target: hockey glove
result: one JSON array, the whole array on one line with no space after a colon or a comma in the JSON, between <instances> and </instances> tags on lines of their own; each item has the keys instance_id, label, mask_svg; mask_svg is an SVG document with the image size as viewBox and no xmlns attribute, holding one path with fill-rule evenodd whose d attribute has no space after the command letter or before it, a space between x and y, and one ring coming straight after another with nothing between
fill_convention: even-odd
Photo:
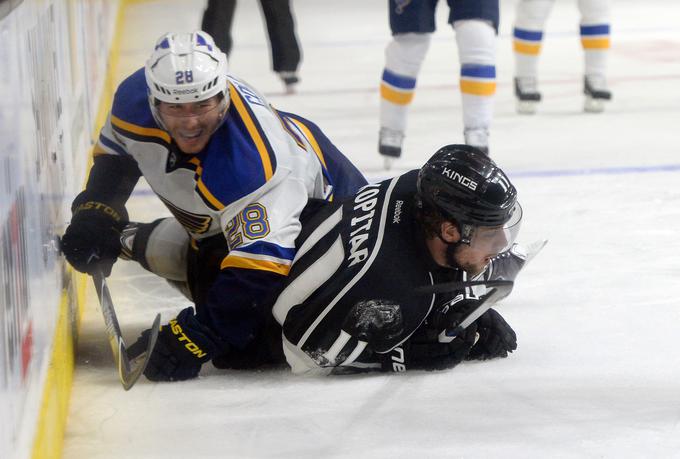
<instances>
[{"instance_id":1,"label":"hockey glove","mask_svg":"<svg viewBox=\"0 0 680 459\"><path fill-rule=\"evenodd\" d=\"M402 314L400 305L393 301L377 299L361 301L354 305L343 322L342 329L352 336L367 343L369 348L379 351L391 348L390 344L394 342L402 335L404 327Z\"/></svg>"},{"instance_id":2,"label":"hockey glove","mask_svg":"<svg viewBox=\"0 0 680 459\"><path fill-rule=\"evenodd\" d=\"M514 331L498 312L493 309L490 309L475 322L479 336L479 340L474 346L467 357L467 360L485 360L495 358L505 358L517 348L517 344L516 335Z\"/></svg>"},{"instance_id":3,"label":"hockey glove","mask_svg":"<svg viewBox=\"0 0 680 459\"><path fill-rule=\"evenodd\" d=\"M404 348L409 367L416 369L440 370L454 367L466 359L477 338L476 325L473 323L460 334L448 342L441 342L432 339L432 333L415 333L407 342Z\"/></svg>"},{"instance_id":4,"label":"hockey glove","mask_svg":"<svg viewBox=\"0 0 680 459\"><path fill-rule=\"evenodd\" d=\"M144 373L147 378L152 381L181 381L198 377L202 364L208 361L221 350L226 350L220 344L219 338L207 327L198 322L191 306L180 312L177 317L161 328L155 345ZM134 359L146 350L149 338L150 330L145 330L134 344L128 348L129 359Z\"/></svg>"},{"instance_id":5,"label":"hockey glove","mask_svg":"<svg viewBox=\"0 0 680 459\"><path fill-rule=\"evenodd\" d=\"M467 316L473 310L479 305L480 300L459 295L454 299L436 308L431 312L426 321L406 343L404 350L411 367L432 370L439 370L453 367L466 359L470 351L476 343L479 336L477 332L477 322L473 323L456 336L449 336L446 332L456 328Z\"/></svg>"},{"instance_id":6,"label":"hockey glove","mask_svg":"<svg viewBox=\"0 0 680 459\"><path fill-rule=\"evenodd\" d=\"M61 240L61 249L69 263L77 270L85 273L92 274L99 268L106 277L110 275L112 267L121 251L120 240L120 233L129 220L124 207L117 208L98 201L85 201L79 204L77 197L74 204L72 220Z\"/></svg>"}]
</instances>

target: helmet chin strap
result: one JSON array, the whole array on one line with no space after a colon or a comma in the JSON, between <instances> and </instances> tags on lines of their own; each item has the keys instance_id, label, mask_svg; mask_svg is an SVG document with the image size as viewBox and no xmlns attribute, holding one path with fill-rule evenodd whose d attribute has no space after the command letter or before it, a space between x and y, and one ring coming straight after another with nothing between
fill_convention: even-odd
<instances>
[{"instance_id":1,"label":"helmet chin strap","mask_svg":"<svg viewBox=\"0 0 680 459\"><path fill-rule=\"evenodd\" d=\"M218 122L213 130L210 135L212 136L222 125L226 118L227 113L231 103L231 98L223 97L220 102L220 110L221 114Z\"/></svg>"}]
</instances>

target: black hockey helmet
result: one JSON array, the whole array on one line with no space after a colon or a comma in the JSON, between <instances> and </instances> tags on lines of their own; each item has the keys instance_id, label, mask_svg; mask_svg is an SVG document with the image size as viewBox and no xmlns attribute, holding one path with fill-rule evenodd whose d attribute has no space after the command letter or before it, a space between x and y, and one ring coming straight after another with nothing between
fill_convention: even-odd
<instances>
[{"instance_id":1,"label":"black hockey helmet","mask_svg":"<svg viewBox=\"0 0 680 459\"><path fill-rule=\"evenodd\" d=\"M503 171L486 154L471 146L454 144L441 147L419 171L417 186L420 200L436 209L444 216L456 221L461 227L463 238L469 240L473 227L497 227L512 228L515 236L519 226L522 212L517 200L517 191Z\"/></svg>"}]
</instances>

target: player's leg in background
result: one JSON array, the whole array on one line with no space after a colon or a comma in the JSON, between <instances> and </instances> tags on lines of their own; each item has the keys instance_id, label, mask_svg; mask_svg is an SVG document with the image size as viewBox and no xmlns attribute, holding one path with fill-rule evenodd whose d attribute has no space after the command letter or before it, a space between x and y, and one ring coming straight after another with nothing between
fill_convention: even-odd
<instances>
[{"instance_id":1,"label":"player's leg in background","mask_svg":"<svg viewBox=\"0 0 680 459\"><path fill-rule=\"evenodd\" d=\"M131 223L123 229L121 236L121 258L138 262L143 268L165 279L188 299L192 298L188 284L187 261L190 238L187 232L175 218L170 217L156 220L150 223Z\"/></svg>"},{"instance_id":2,"label":"player's leg in background","mask_svg":"<svg viewBox=\"0 0 680 459\"><path fill-rule=\"evenodd\" d=\"M266 24L271 49L273 70L278 74L285 86L287 93L291 94L295 92L295 88L299 80L298 69L301 59L301 52L299 43L295 33L295 22L289 0L260 0L261 5Z\"/></svg>"},{"instance_id":3,"label":"player's leg in background","mask_svg":"<svg viewBox=\"0 0 680 459\"><path fill-rule=\"evenodd\" d=\"M498 28L499 14L498 0L448 0L451 8L449 20L455 30L460 64L460 83L462 102L465 143L477 147L488 154L489 150L489 131L493 114L494 97L496 89L496 36Z\"/></svg>"},{"instance_id":4,"label":"player's leg in background","mask_svg":"<svg viewBox=\"0 0 680 459\"><path fill-rule=\"evenodd\" d=\"M537 104L541 99L541 95L538 89L538 62L542 44L544 26L555 0L520 0L517 5L515 20L513 28L513 46L515 61L515 69L514 88L517 101L517 112L525 114L535 114Z\"/></svg>"},{"instance_id":5,"label":"player's leg in background","mask_svg":"<svg viewBox=\"0 0 680 459\"><path fill-rule=\"evenodd\" d=\"M202 19L201 29L212 36L216 44L225 54L229 55L232 47L232 43L231 30L236 3L236 0L208 0L207 6L204 12Z\"/></svg>"},{"instance_id":6,"label":"player's leg in background","mask_svg":"<svg viewBox=\"0 0 680 459\"><path fill-rule=\"evenodd\" d=\"M386 166L389 166L389 159L401 156L402 145L407 125L408 108L413 99L418 75L423 61L429 47L431 36L435 29L435 11L437 0L427 0L411 3L389 0L389 15L390 25L393 36L385 51L385 64L380 87L381 100L380 111L379 153L386 157Z\"/></svg>"},{"instance_id":7,"label":"player's leg in background","mask_svg":"<svg viewBox=\"0 0 680 459\"><path fill-rule=\"evenodd\" d=\"M605 101L610 100L612 96L607 86L606 78L607 68L607 62L610 46L610 6L608 0L579 0L578 3L581 15L580 30L581 42L584 50L585 60L584 83L584 91L586 98L584 109L588 112L600 112L604 110Z\"/></svg>"}]
</instances>

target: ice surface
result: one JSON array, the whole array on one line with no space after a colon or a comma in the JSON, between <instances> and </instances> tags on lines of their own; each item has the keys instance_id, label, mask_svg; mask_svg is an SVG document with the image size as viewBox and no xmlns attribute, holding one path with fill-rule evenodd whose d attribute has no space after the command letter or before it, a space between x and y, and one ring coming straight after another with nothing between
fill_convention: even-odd
<instances>
[{"instance_id":1,"label":"ice surface","mask_svg":"<svg viewBox=\"0 0 680 459\"><path fill-rule=\"evenodd\" d=\"M663 0L613 2L610 85L615 97L603 115L582 114L582 65L576 1L558 1L549 20L540 70L543 101L535 116L519 116L513 112L511 30L515 2L503 0L498 53L498 89L491 141L492 157L511 174L526 213L520 238L524 243L547 237L551 242L519 277L514 292L499 309L518 332L519 349L506 360L464 364L450 371L318 378L295 377L287 369L236 372L215 370L208 364L197 381L156 385L143 380L126 393L117 380L95 296L84 314L64 458L237 458L552 457L680 457L680 297L680 186L680 3ZM280 82L270 70L269 55L257 1L240 1L237 7L231 70L264 92L276 107L311 118L373 180L420 166L440 145L463 141L454 33L445 23L446 3L440 1L438 29L423 67L411 113L403 157L388 174L377 152L379 82L388 35L386 1L345 1L295 0L294 5L304 55L298 96L285 96ZM126 7L119 78L142 65L156 37L167 30L191 30L199 24L203 1L144 1ZM131 263L117 263L110 284L119 319L130 343L160 310L165 322L187 303L161 281ZM132 219L149 221L165 213L157 199L141 188L129 203Z\"/></svg>"}]
</instances>

